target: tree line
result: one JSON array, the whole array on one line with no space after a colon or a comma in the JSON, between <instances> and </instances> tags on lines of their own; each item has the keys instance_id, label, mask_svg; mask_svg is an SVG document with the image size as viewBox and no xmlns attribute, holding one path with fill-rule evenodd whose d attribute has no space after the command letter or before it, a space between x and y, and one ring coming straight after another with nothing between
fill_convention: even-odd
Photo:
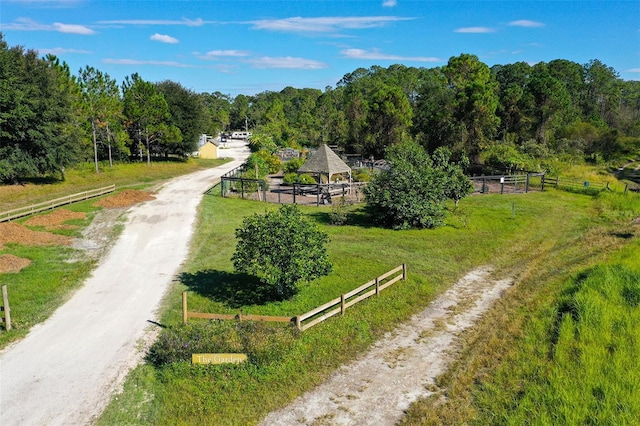
<instances>
[{"instance_id":1,"label":"tree line","mask_svg":"<svg viewBox=\"0 0 640 426\"><path fill-rule=\"evenodd\" d=\"M99 161L149 161L156 156L185 158L196 149L199 135L249 128L254 134L254 147L313 147L325 143L338 146L343 152L383 158L387 147L411 139L432 152L444 146L456 156L465 155L473 162L482 162L500 168L525 168L530 170L553 167L553 159L565 157L603 161L637 149L640 143L640 81L623 81L614 69L595 59L583 65L562 59L530 65L524 62L489 67L472 54L452 57L444 67L420 68L397 65L356 69L325 90L287 87L278 92L269 91L232 97L221 93L196 93L173 81L147 82L136 72L119 84L107 74L88 66L73 75L67 65L51 54L41 58L34 50L8 46L0 34L0 181L9 182L38 175L64 175L64 169L79 162L94 161L97 172Z\"/></svg>"}]
</instances>

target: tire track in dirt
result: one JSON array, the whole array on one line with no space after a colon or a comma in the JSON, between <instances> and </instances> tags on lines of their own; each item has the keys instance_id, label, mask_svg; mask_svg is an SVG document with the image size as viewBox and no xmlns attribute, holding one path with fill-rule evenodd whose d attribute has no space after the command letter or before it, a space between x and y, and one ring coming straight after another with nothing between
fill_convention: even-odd
<instances>
[{"instance_id":1,"label":"tire track in dirt","mask_svg":"<svg viewBox=\"0 0 640 426\"><path fill-rule=\"evenodd\" d=\"M295 400L283 409L272 412L261 422L261 426L286 425L393 425L400 419L411 403L432 393L436 377L445 372L459 348L458 336L472 325L502 294L513 283L512 279L495 280L491 277L492 267L484 266L467 274L430 304L425 310L378 341L367 354L357 361L339 368L326 382Z\"/></svg>"}]
</instances>

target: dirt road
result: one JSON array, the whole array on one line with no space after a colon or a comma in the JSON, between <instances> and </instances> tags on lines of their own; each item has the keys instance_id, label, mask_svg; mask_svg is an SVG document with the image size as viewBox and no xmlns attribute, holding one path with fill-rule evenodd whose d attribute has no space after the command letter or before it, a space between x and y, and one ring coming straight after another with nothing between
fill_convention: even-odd
<instances>
[{"instance_id":1,"label":"dirt road","mask_svg":"<svg viewBox=\"0 0 640 426\"><path fill-rule=\"evenodd\" d=\"M142 343L153 334L157 310L162 298L186 256L198 205L204 191L224 173L240 165L249 154L243 143L230 142L227 150L220 154L236 160L223 166L174 179L161 188L155 199L136 206L129 210L123 232L82 288L45 322L33 328L26 338L4 350L0 357L0 425L87 425L103 410L111 395L132 367L142 359Z\"/></svg>"},{"instance_id":2,"label":"dirt road","mask_svg":"<svg viewBox=\"0 0 640 426\"><path fill-rule=\"evenodd\" d=\"M262 422L261 426L326 425L395 425L409 405L420 397L425 397L431 394L437 376L445 372L459 346L455 337L472 325L512 283L511 279L496 280L491 277L491 268L485 267L470 272L428 306L425 310L397 329L380 339L368 353L359 360L340 368L322 385L298 398L285 408L269 414Z\"/></svg>"}]
</instances>

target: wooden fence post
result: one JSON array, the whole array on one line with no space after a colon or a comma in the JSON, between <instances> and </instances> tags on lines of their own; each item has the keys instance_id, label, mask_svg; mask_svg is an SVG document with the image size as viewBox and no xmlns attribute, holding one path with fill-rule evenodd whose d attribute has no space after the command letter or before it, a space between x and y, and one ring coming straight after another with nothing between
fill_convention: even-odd
<instances>
[{"instance_id":1,"label":"wooden fence post","mask_svg":"<svg viewBox=\"0 0 640 426\"><path fill-rule=\"evenodd\" d=\"M344 316L345 310L345 298L344 294L341 294L341 315Z\"/></svg>"},{"instance_id":2,"label":"wooden fence post","mask_svg":"<svg viewBox=\"0 0 640 426\"><path fill-rule=\"evenodd\" d=\"M406 280L407 278L407 267L406 263L404 263L402 264L403 276L403 280Z\"/></svg>"},{"instance_id":3,"label":"wooden fence post","mask_svg":"<svg viewBox=\"0 0 640 426\"><path fill-rule=\"evenodd\" d=\"M296 326L298 329L299 330L303 329L302 328L300 317L301 316L296 316L295 318Z\"/></svg>"},{"instance_id":4,"label":"wooden fence post","mask_svg":"<svg viewBox=\"0 0 640 426\"><path fill-rule=\"evenodd\" d=\"M187 291L183 291L182 296L182 301L183 319L183 323L186 324L188 320L187 300Z\"/></svg>"},{"instance_id":5,"label":"wooden fence post","mask_svg":"<svg viewBox=\"0 0 640 426\"><path fill-rule=\"evenodd\" d=\"M10 307L8 297L7 286L3 284L2 288L3 306L5 321L5 330L10 331L12 327L11 324Z\"/></svg>"}]
</instances>

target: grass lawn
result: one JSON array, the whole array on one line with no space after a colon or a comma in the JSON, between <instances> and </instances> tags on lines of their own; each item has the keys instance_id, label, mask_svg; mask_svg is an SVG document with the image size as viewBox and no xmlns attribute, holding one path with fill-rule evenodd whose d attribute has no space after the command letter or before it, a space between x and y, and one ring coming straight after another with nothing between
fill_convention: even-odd
<instances>
[{"instance_id":1,"label":"grass lawn","mask_svg":"<svg viewBox=\"0 0 640 426\"><path fill-rule=\"evenodd\" d=\"M110 404L99 424L253 424L270 411L285 404L322 381L336 368L365 350L382 335L424 308L435 297L472 268L487 264L495 266L497 275L515 277L517 284L510 293L514 300L510 310L494 309L490 317L499 322L484 325L505 335L501 348L510 348L533 312L543 316L560 295L553 285L571 278L577 271L604 261L635 240L627 236L638 229L629 223L629 217L640 214L640 208L614 196L593 197L556 191L523 195L486 195L467 198L449 216L446 226L433 230L392 231L371 227L364 213L357 207L351 212L349 225L337 227L329 224L330 208L301 208L304 213L330 235L328 249L334 268L331 274L302 287L300 293L288 301L251 303L251 286L234 274L230 259L235 247L234 231L245 216L278 207L262 203L214 196L206 197L201 207L198 231L193 241L191 253L178 282L167 297L163 323L169 330L181 330L180 292L188 289L190 310L222 313L226 312L293 316L305 312L358 286L402 263L408 264L409 279L384 291L379 298L369 299L348 310L344 317L335 317L302 333L293 333L283 346L269 341L269 329L254 328L250 343L273 349L272 355L245 364L229 366L193 366L188 362L178 362L160 367L142 365L133 371L126 383L124 393ZM450 373L441 383L449 390L459 383L460 389L473 390L476 375L458 376ZM479 408L459 408L470 401L480 404L467 393L452 410L462 413L457 419L473 420ZM407 418L410 425L428 421L417 403L414 417ZM487 337L479 333L469 344L474 348L492 347L492 343L482 343ZM460 357L473 364L474 349ZM467 364L462 361L455 366L462 372ZM511 389L501 388L507 399ZM488 374L480 365L477 374ZM447 419L445 411L439 419Z\"/></svg>"}]
</instances>

